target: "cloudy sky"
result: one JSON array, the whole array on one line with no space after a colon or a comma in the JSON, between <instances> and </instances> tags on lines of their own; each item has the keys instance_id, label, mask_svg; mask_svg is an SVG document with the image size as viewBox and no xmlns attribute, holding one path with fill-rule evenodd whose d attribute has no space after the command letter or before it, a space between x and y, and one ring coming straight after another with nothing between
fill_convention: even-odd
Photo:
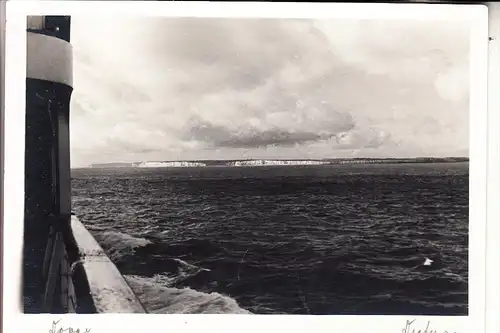
<instances>
[{"instance_id":1,"label":"cloudy sky","mask_svg":"<svg viewBox=\"0 0 500 333\"><path fill-rule=\"evenodd\" d=\"M424 156L468 156L469 30L465 23L456 22L375 20L315 20L176 18L93 18L90 25L88 19L74 16L72 20L72 43L74 47L74 89L71 114L72 165L77 166L106 162L128 162L146 160L266 158L304 158Z\"/></svg>"}]
</instances>

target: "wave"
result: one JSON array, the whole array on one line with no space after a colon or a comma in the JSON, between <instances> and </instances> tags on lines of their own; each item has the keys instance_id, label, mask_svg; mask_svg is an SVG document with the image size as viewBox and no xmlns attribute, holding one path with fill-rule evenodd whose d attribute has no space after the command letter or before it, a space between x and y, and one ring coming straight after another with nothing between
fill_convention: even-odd
<instances>
[{"instance_id":1,"label":"wave","mask_svg":"<svg viewBox=\"0 0 500 333\"><path fill-rule=\"evenodd\" d=\"M178 258L169 259L177 265L177 270L173 273L168 273L158 274L154 277L157 279L161 276L165 276L165 279L159 279L169 286L172 286L178 283L185 282L193 281L198 279L204 282L208 280L207 275L202 273L206 272L210 272L212 270L193 265L188 263Z\"/></svg>"},{"instance_id":2,"label":"wave","mask_svg":"<svg viewBox=\"0 0 500 333\"><path fill-rule=\"evenodd\" d=\"M235 299L215 292L210 293L206 293L187 288L178 289L162 285L171 282L170 278L163 275L159 275L149 278L133 275L124 275L127 281L142 303L150 313L163 314L252 314L251 312L240 307Z\"/></svg>"},{"instance_id":3,"label":"wave","mask_svg":"<svg viewBox=\"0 0 500 333\"><path fill-rule=\"evenodd\" d=\"M106 251L111 260L116 260L126 255L133 255L136 248L144 247L152 243L148 240L140 237L135 237L131 235L117 231L107 231L103 232L98 232L93 235L96 239Z\"/></svg>"},{"instance_id":4,"label":"wave","mask_svg":"<svg viewBox=\"0 0 500 333\"><path fill-rule=\"evenodd\" d=\"M212 270L184 261L176 256L193 252L206 252L210 243L202 240L188 240L179 247L180 244L168 245L154 237L148 239L116 231L104 231L100 228L92 228L95 239L100 243L106 253L119 269L125 274L137 274L141 276L149 276L152 274L163 274L164 278L160 282L169 286L187 286L191 283L198 285L204 285L211 280L210 274Z\"/></svg>"},{"instance_id":5,"label":"wave","mask_svg":"<svg viewBox=\"0 0 500 333\"><path fill-rule=\"evenodd\" d=\"M251 314L251 312L240 307L236 301L230 297L216 292L207 293L186 287L197 280L207 282L207 274L210 274L210 270L187 262L179 258L162 256L163 267L167 272L156 274L151 277L135 275L123 275L140 300L149 312L163 314L175 313L194 314ZM136 249L147 249L151 246L156 246L150 240L116 231L98 231L95 236L105 249L110 259L122 266L130 261L127 256L134 255Z\"/></svg>"}]
</instances>

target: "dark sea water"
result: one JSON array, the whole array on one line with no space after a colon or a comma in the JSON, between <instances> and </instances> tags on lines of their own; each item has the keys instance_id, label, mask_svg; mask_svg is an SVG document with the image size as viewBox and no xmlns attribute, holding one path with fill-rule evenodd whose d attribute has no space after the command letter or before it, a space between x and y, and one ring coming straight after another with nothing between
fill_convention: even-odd
<instances>
[{"instance_id":1,"label":"dark sea water","mask_svg":"<svg viewBox=\"0 0 500 333\"><path fill-rule=\"evenodd\" d=\"M163 313L235 313L278 314L385 314L468 315L468 163L414 164L185 168L163 169L76 169L72 171L73 209L115 263L150 312ZM435 261L431 267L422 266L426 257Z\"/></svg>"}]
</instances>

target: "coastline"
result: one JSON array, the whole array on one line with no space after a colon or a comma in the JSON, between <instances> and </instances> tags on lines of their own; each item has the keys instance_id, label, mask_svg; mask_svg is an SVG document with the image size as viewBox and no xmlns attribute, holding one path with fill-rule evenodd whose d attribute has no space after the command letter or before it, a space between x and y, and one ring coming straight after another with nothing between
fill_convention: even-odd
<instances>
[{"instance_id":1,"label":"coastline","mask_svg":"<svg viewBox=\"0 0 500 333\"><path fill-rule=\"evenodd\" d=\"M362 158L340 159L303 159L299 160L289 159L253 159L231 160L193 160L171 161L156 161L112 163L100 163L92 164L86 167L76 167L71 169L95 168L98 169L121 168L174 168L197 167L247 167L270 166L293 166L316 165L362 164L431 164L454 163L468 163L470 158L462 157L450 157L444 158L422 157L416 158Z\"/></svg>"}]
</instances>

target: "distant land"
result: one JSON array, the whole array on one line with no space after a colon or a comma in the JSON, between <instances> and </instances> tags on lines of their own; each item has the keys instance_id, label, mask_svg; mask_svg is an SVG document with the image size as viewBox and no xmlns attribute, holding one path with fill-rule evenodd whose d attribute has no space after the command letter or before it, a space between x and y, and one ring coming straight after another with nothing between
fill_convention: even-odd
<instances>
[{"instance_id":1,"label":"distant land","mask_svg":"<svg viewBox=\"0 0 500 333\"><path fill-rule=\"evenodd\" d=\"M229 160L194 160L172 161L150 161L126 163L107 163L91 164L88 168L157 168L190 167L203 167L226 166L236 167L251 166L269 166L292 165L323 165L346 164L390 164L413 163L448 163L469 162L469 157L447 157L443 158L431 157L417 157L415 158L349 158L327 159L297 159L293 160L277 159L251 159Z\"/></svg>"}]
</instances>

